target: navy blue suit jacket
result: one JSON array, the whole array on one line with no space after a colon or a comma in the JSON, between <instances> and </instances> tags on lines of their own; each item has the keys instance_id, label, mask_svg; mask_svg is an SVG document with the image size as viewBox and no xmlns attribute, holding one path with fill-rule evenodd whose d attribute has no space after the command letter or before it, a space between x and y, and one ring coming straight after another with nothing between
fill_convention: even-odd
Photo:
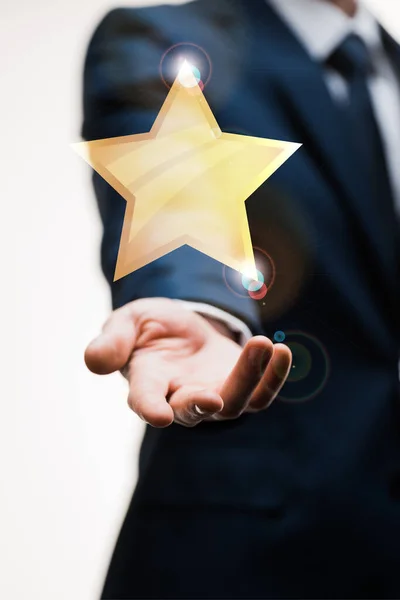
<instances>
[{"instance_id":1,"label":"navy blue suit jacket","mask_svg":"<svg viewBox=\"0 0 400 600\"><path fill-rule=\"evenodd\" d=\"M174 425L164 430L147 429L141 450L139 481L115 551L102 597L107 598L222 598L400 597L395 571L400 558L400 422L398 372L399 340L399 258L395 227L382 229L378 205L372 197L341 115L326 87L322 66L313 62L289 29L263 0L200 0L186 5L114 10L99 25L91 41L85 66L83 137L89 140L149 131L168 91L159 74L160 59L168 48L186 41L205 49L212 64L212 74L204 92L222 130L302 143L303 147L246 202L253 243L272 258L276 280L264 300L258 302L231 290L224 279L222 265L186 246L112 284L126 202L97 175L93 178L103 224L102 267L111 286L114 308L140 297L161 296L207 302L223 308L245 321L254 332L272 336L281 329L292 343L295 371L269 411L243 416L235 422L203 424L193 430ZM394 41L382 31L387 52L400 74L400 53Z\"/></svg>"}]
</instances>

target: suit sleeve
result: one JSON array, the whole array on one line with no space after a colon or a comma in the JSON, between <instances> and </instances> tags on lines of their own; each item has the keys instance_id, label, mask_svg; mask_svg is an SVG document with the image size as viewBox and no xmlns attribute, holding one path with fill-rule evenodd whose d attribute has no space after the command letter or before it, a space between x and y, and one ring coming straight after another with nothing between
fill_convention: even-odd
<instances>
[{"instance_id":1,"label":"suit sleeve","mask_svg":"<svg viewBox=\"0 0 400 600\"><path fill-rule=\"evenodd\" d=\"M90 42L84 67L84 118L82 134L85 140L90 140L127 135L149 131L168 92L159 74L160 59L167 48L171 46L171 41L163 32L163 23L167 19L179 20L179 7L158 7L151 9L117 9L108 14L99 25ZM253 333L261 332L256 302L247 297L236 294L227 286L222 264L187 246L182 247L167 255L115 282L113 280L126 204L125 200L95 172L93 178L94 188L103 226L101 253L102 269L111 289L113 307L117 308L133 300L145 297L165 297L209 304L228 312L246 323ZM153 11L151 21L147 17L149 10ZM153 23L156 10L158 26Z\"/></svg>"}]
</instances>

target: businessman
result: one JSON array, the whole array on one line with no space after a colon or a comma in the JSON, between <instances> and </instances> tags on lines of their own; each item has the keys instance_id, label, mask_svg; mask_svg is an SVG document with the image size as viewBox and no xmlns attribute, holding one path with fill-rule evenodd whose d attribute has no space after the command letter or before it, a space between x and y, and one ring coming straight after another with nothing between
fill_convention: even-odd
<instances>
[{"instance_id":1,"label":"businessman","mask_svg":"<svg viewBox=\"0 0 400 600\"><path fill-rule=\"evenodd\" d=\"M86 363L93 372L104 374L121 370L129 382L129 407L148 423L141 450L138 483L112 558L102 594L103 599L150 598L400 598L400 525L399 282L400 140L400 48L357 0L198 0L184 5L114 10L100 23L89 45L85 67L83 136L89 140L147 132L151 127L168 91L167 57L177 48L198 53L207 99L222 130L302 143L302 148L245 202L253 241L275 274L262 302L238 291L220 264L186 246L112 284L125 207L125 201L96 174L93 180L103 225L102 267L111 286L114 310L100 335L86 349ZM293 344L272 343L276 332L298 332ZM310 339L314 349L299 342Z\"/></svg>"}]
</instances>

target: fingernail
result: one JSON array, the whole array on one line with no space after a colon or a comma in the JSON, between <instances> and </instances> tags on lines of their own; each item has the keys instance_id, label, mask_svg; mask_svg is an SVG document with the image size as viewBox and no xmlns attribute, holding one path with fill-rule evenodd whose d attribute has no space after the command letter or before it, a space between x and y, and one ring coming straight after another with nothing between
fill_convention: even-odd
<instances>
[{"instance_id":1,"label":"fingernail","mask_svg":"<svg viewBox=\"0 0 400 600\"><path fill-rule=\"evenodd\" d=\"M219 410L214 410L216 409L210 410L204 410L200 408L196 405L194 405L194 412L199 415L202 416L212 416L218 414Z\"/></svg>"}]
</instances>

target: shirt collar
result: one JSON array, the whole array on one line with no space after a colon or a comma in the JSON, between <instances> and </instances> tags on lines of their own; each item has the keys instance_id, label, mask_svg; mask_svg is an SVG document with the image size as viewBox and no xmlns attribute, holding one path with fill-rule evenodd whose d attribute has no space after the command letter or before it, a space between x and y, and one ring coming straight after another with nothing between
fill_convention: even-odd
<instances>
[{"instance_id":1,"label":"shirt collar","mask_svg":"<svg viewBox=\"0 0 400 600\"><path fill-rule=\"evenodd\" d=\"M313 59L324 62L350 33L355 33L361 37L372 53L379 52L382 48L381 34L378 23L362 2L354 17L350 17L335 5L325 0L267 0L281 17L289 26L305 47Z\"/></svg>"}]
</instances>

